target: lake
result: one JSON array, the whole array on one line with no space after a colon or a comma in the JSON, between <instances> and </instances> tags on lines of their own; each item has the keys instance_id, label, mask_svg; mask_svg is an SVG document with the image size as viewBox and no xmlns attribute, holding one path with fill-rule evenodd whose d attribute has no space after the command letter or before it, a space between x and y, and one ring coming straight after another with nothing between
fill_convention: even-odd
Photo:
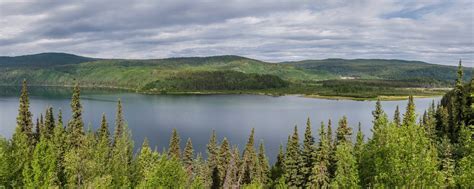
<instances>
[{"instance_id":1,"label":"lake","mask_svg":"<svg viewBox=\"0 0 474 189\"><path fill-rule=\"evenodd\" d=\"M301 139L305 128L306 118L311 117L313 133L316 138L321 121L327 122L329 118L333 120L333 132L336 128L338 119L346 114L349 123L355 132L359 121L362 125L362 129L366 137L371 135L372 119L371 113L375 106L375 101L332 100L308 98L296 96L283 96L277 97L257 95L147 95L121 91L95 90L83 90L81 95L85 125L90 125L95 129L99 126L102 113L106 114L112 131L115 117L117 98L122 100L126 120L131 130L136 147L140 146L146 136L149 140L151 145L156 147L160 150L167 147L172 129L176 127L181 137L181 144L183 149L187 138L191 136L195 151L204 153L212 130L216 130L219 140L226 136L233 145L237 145L242 149L247 141L251 128L255 128L255 142L264 141L267 152L273 163L280 144L285 144L288 136L297 124ZM53 106L56 114L59 108L63 109L65 123L70 117L70 89L64 88L30 87L31 110L34 115L34 119L49 106ZM20 89L16 87L0 87L0 135L10 138L15 129ZM383 109L392 117L396 105L400 106L401 113L403 114L407 101L382 101ZM438 102L440 97L414 99L419 116L433 101Z\"/></svg>"}]
</instances>

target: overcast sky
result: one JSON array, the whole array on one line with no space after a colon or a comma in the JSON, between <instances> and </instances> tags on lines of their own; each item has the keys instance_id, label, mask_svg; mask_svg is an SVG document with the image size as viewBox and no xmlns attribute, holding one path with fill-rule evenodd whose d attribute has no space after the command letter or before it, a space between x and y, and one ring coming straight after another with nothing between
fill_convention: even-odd
<instances>
[{"instance_id":1,"label":"overcast sky","mask_svg":"<svg viewBox=\"0 0 474 189\"><path fill-rule=\"evenodd\" d=\"M417 60L433 63L454 65L462 58L465 66L474 66L474 0L408 0L404 1L380 0L308 0L304 1L292 0L287 1L271 0L217 0L90 0L0 0L0 55L10 56L44 52L65 52L88 56L104 58L157 58L191 56L205 56L230 54L244 56L272 62L309 59L340 58L383 58Z\"/></svg>"}]
</instances>

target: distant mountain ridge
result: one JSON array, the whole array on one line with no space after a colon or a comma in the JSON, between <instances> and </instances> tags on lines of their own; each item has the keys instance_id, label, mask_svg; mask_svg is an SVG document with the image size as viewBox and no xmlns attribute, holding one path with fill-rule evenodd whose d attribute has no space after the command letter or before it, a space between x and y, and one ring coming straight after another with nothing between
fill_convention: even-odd
<instances>
[{"instance_id":1,"label":"distant mountain ridge","mask_svg":"<svg viewBox=\"0 0 474 189\"><path fill-rule=\"evenodd\" d=\"M80 63L94 61L99 59L95 58L92 58L80 56L72 54L64 53L42 53L38 54L27 55L17 56L0 56L0 66L49 66L69 64L76 64Z\"/></svg>"},{"instance_id":2,"label":"distant mountain ridge","mask_svg":"<svg viewBox=\"0 0 474 189\"><path fill-rule=\"evenodd\" d=\"M69 85L78 80L88 85L97 86L119 87L136 89L140 89L151 83L158 83L169 82L178 74L183 81L184 76L189 75L189 80L196 76L207 78L215 72L223 74L234 74L231 72L240 72L246 74L259 74L276 76L291 83L312 83L325 80L391 80L409 82L411 81L429 83L430 86L437 85L446 85L455 80L457 67L432 64L426 62L391 59L337 59L309 60L274 63L267 62L240 56L230 55L203 57L178 57L159 59L111 59L93 58L64 53L42 53L38 54L9 57L0 55L0 85L17 85L25 78L35 85ZM465 79L469 80L472 76L472 68L465 68Z\"/></svg>"}]
</instances>

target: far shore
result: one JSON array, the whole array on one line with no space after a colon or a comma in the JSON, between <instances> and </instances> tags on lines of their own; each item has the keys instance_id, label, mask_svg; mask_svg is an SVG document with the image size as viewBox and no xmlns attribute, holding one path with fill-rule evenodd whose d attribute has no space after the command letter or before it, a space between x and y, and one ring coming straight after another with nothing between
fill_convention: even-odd
<instances>
[{"instance_id":1,"label":"far shore","mask_svg":"<svg viewBox=\"0 0 474 189\"><path fill-rule=\"evenodd\" d=\"M332 100L343 100L366 101L373 101L378 100L385 101L406 100L409 96L408 94L404 95L383 95L375 97L365 97L337 95L304 94L292 93L281 93L261 91L256 90L248 91L244 91L240 90L236 91L229 90L225 91L167 91L167 92L155 90L145 91L133 88L110 86L99 86L81 85L81 88L86 89L113 90L120 90L134 93L150 95L261 95L278 97L279 96L297 96L307 98L325 99ZM434 91L438 91L438 93L428 94L413 95L414 98L426 98L441 97L445 93L439 92L442 91L447 92L451 88L429 88L428 90ZM75 85L36 85L32 84L31 87L50 87L71 88ZM0 85L0 87L21 87L14 85ZM406 89L416 89L414 88L403 88ZM427 89L418 89L422 91Z\"/></svg>"}]
</instances>

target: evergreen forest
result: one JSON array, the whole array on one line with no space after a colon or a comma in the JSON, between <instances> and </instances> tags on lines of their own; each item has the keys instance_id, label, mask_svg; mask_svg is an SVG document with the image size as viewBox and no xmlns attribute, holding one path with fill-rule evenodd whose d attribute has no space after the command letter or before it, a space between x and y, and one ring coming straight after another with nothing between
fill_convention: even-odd
<instances>
[{"instance_id":1,"label":"evergreen forest","mask_svg":"<svg viewBox=\"0 0 474 189\"><path fill-rule=\"evenodd\" d=\"M409 99L405 114L401 115L399 108L394 112L385 112L379 100L373 112L372 138L366 138L360 128L348 126L347 117L320 123L313 123L308 119L305 127L295 126L293 132L289 133L287 144L281 146L274 164L270 165L263 142L255 142L254 137L254 129L250 131L246 146L242 150L225 138L219 141L216 132L211 131L206 154L195 153L191 139L182 139L176 129L172 130L168 148L161 151L155 149L146 141L132 141L129 126L124 118L122 103L118 100L115 118L109 118L103 115L100 126L96 131L85 127L82 116L82 109L79 84L74 87L70 105L72 113L71 120L63 120L61 111L49 106L38 120L33 120L28 93L27 81L24 79L20 97L15 133L10 139L0 138L0 188L219 188L426 188L469 188L474 186L474 113L472 103L472 81L468 83L463 82L463 68L459 65L453 90L446 94L439 104L434 104L421 115L416 114L412 95ZM248 87L265 88L260 82L269 80L282 86L287 84L277 78L252 75L244 83ZM232 72L224 72L219 74L225 78L239 78L245 76ZM207 88L227 87L229 83L223 82L215 85L201 86ZM175 86L189 87L193 85L179 79ZM191 75L206 82L208 76L216 73L208 73L204 75ZM304 136L299 136L298 129L304 129ZM388 118L388 114L394 115L393 120ZM318 128L316 133L312 133L314 127Z\"/></svg>"}]
</instances>

